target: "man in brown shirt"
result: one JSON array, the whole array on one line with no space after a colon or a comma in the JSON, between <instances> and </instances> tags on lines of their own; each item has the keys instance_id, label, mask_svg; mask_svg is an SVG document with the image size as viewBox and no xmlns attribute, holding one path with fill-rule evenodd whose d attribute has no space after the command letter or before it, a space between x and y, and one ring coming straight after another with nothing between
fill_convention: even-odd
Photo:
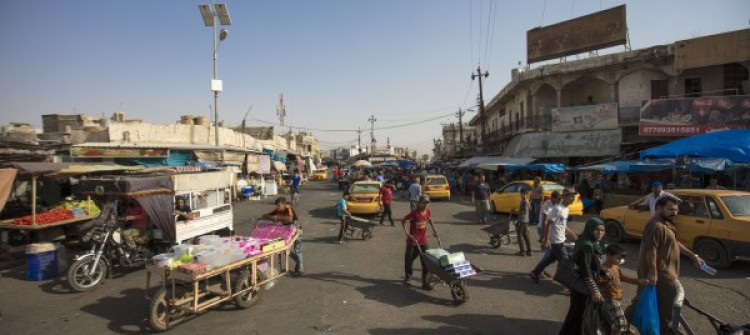
<instances>
[{"instance_id":1,"label":"man in brown shirt","mask_svg":"<svg viewBox=\"0 0 750 335\"><path fill-rule=\"evenodd\" d=\"M678 204L681 200L673 196L663 196L657 200L655 206L656 212L645 227L639 253L638 264L638 278L647 280L650 285L656 285L657 298L662 334L669 334L672 321L673 309L677 293L683 289L679 281L680 259L680 254L690 257L699 267L703 260L679 242L676 238L674 222L678 213ZM643 287L639 287L638 297Z\"/></svg>"}]
</instances>

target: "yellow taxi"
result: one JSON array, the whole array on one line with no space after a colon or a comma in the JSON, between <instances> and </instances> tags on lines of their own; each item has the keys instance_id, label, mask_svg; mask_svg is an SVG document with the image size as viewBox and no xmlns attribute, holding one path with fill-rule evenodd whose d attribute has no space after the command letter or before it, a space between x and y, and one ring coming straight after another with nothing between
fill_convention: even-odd
<instances>
[{"instance_id":1,"label":"yellow taxi","mask_svg":"<svg viewBox=\"0 0 750 335\"><path fill-rule=\"evenodd\" d=\"M350 213L354 215L358 215L379 214L382 209L380 194L381 183L377 181L357 181L350 187L349 192L350 194L347 200L347 207Z\"/></svg>"},{"instance_id":2,"label":"yellow taxi","mask_svg":"<svg viewBox=\"0 0 750 335\"><path fill-rule=\"evenodd\" d=\"M682 199L675 224L677 238L681 243L695 252L710 265L716 268L726 268L739 256L750 257L750 193L740 191L696 189L679 189L666 191ZM629 237L641 239L646 224L651 216L647 205L642 205L645 196L627 206L620 206L603 210L600 215L606 222L606 238L615 241L621 241Z\"/></svg>"},{"instance_id":3,"label":"yellow taxi","mask_svg":"<svg viewBox=\"0 0 750 335\"><path fill-rule=\"evenodd\" d=\"M326 169L321 169L314 171L311 178L314 181L326 181L328 178L328 170Z\"/></svg>"},{"instance_id":4,"label":"yellow taxi","mask_svg":"<svg viewBox=\"0 0 750 335\"><path fill-rule=\"evenodd\" d=\"M493 192L490 197L490 207L492 213L509 213L514 209L518 209L521 200L520 193L521 190L531 190L533 184L533 180L523 180L509 183ZM544 200L550 199L552 191L558 191L562 193L564 186L551 181L541 181L540 184L544 190ZM569 216L581 216L583 213L583 205L579 194L575 194L574 202L569 205ZM527 197L530 199L530 192Z\"/></svg>"},{"instance_id":5,"label":"yellow taxi","mask_svg":"<svg viewBox=\"0 0 750 335\"><path fill-rule=\"evenodd\" d=\"M450 200L451 193L450 186L446 177L442 175L427 175L424 180L423 185L424 194L428 195L432 199L445 199Z\"/></svg>"}]
</instances>

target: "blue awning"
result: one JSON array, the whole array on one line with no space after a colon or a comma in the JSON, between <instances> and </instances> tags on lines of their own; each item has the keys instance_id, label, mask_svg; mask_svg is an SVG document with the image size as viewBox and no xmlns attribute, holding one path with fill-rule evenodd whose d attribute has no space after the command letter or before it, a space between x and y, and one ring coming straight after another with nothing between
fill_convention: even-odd
<instances>
[{"instance_id":1,"label":"blue awning","mask_svg":"<svg viewBox=\"0 0 750 335\"><path fill-rule=\"evenodd\" d=\"M626 160L616 161L598 164L572 167L571 170L597 170L604 174L621 173L655 172L673 169L682 169L694 172L698 172L711 174L720 171L726 170L733 166L732 162L726 159L720 159L697 157L691 157L679 163L676 159L670 158L639 160Z\"/></svg>"},{"instance_id":2,"label":"blue awning","mask_svg":"<svg viewBox=\"0 0 750 335\"><path fill-rule=\"evenodd\" d=\"M541 171L547 173L564 173L565 169L565 165L557 163L538 163L536 164L529 164L509 165L505 166L505 170L508 171L521 170L519 169L534 170Z\"/></svg>"},{"instance_id":3,"label":"blue awning","mask_svg":"<svg viewBox=\"0 0 750 335\"><path fill-rule=\"evenodd\" d=\"M659 158L675 158L683 156L692 156L727 159L736 163L750 163L750 129L738 129L730 130L716 131L700 135L693 136L674 141L660 146L641 151L640 156L642 159L650 157Z\"/></svg>"}]
</instances>

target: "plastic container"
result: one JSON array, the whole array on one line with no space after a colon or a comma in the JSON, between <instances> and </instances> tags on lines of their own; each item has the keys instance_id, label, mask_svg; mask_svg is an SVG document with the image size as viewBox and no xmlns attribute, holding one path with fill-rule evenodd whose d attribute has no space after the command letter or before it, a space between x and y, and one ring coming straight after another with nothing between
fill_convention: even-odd
<instances>
[{"instance_id":1,"label":"plastic container","mask_svg":"<svg viewBox=\"0 0 750 335\"><path fill-rule=\"evenodd\" d=\"M245 196L252 196L254 193L254 187L252 186L246 186L242 188L242 194Z\"/></svg>"},{"instance_id":2,"label":"plastic container","mask_svg":"<svg viewBox=\"0 0 750 335\"><path fill-rule=\"evenodd\" d=\"M221 243L221 237L218 235L203 235L198 238L199 244L204 245L220 245Z\"/></svg>"},{"instance_id":3,"label":"plastic container","mask_svg":"<svg viewBox=\"0 0 750 335\"><path fill-rule=\"evenodd\" d=\"M58 274L58 267L57 252L53 243L37 243L35 244L31 244L26 248L27 264L27 273L26 271L27 280L32 281L37 281L49 279L56 277Z\"/></svg>"},{"instance_id":4,"label":"plastic container","mask_svg":"<svg viewBox=\"0 0 750 335\"><path fill-rule=\"evenodd\" d=\"M710 275L715 275L717 272L717 270L710 266L705 262L704 261L700 267L700 269Z\"/></svg>"}]
</instances>

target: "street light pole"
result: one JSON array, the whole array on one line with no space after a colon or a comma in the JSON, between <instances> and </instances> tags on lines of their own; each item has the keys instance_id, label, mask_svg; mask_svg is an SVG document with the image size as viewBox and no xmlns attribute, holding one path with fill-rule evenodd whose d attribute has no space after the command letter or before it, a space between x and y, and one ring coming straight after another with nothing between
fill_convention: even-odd
<instances>
[{"instance_id":1,"label":"street light pole","mask_svg":"<svg viewBox=\"0 0 750 335\"><path fill-rule=\"evenodd\" d=\"M199 7L205 26L212 26L213 50L213 77L211 81L211 89L214 93L214 119L215 141L215 145L219 147L219 129L218 106L218 93L223 90L223 82L218 79L218 49L221 42L229 35L227 29L222 29L217 33L217 29L216 18L218 17L220 26L231 25L231 21L225 4L214 4L213 10L208 4L199 5ZM217 34L219 38L217 42Z\"/></svg>"}]
</instances>

